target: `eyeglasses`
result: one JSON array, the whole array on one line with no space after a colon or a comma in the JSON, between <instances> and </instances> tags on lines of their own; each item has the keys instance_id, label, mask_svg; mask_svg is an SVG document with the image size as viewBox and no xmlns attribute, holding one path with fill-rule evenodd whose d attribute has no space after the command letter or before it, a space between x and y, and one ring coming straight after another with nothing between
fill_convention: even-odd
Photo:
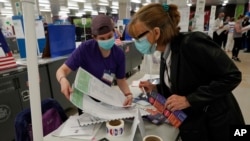
<instances>
[{"instance_id":1,"label":"eyeglasses","mask_svg":"<svg viewBox=\"0 0 250 141\"><path fill-rule=\"evenodd\" d=\"M148 30L142 33L136 37L137 40L146 35L149 31Z\"/></svg>"}]
</instances>

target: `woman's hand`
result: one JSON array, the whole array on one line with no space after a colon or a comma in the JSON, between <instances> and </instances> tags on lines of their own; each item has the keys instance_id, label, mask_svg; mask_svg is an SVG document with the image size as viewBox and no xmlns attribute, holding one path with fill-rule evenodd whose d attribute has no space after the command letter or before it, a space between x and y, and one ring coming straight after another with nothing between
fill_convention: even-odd
<instances>
[{"instance_id":1,"label":"woman's hand","mask_svg":"<svg viewBox=\"0 0 250 141\"><path fill-rule=\"evenodd\" d=\"M65 96L67 99L70 99L70 95L73 91L68 80L66 78L62 78L64 79L61 79L60 83L61 87L61 91Z\"/></svg>"},{"instance_id":2,"label":"woman's hand","mask_svg":"<svg viewBox=\"0 0 250 141\"><path fill-rule=\"evenodd\" d=\"M148 81L141 81L139 85L139 88L144 89L147 93L151 93L152 91L153 90L157 87Z\"/></svg>"},{"instance_id":3,"label":"woman's hand","mask_svg":"<svg viewBox=\"0 0 250 141\"><path fill-rule=\"evenodd\" d=\"M180 110L190 107L190 104L185 96L181 96L174 94L172 95L166 100L165 104L165 108L166 108L171 111L174 112L172 111Z\"/></svg>"}]
</instances>

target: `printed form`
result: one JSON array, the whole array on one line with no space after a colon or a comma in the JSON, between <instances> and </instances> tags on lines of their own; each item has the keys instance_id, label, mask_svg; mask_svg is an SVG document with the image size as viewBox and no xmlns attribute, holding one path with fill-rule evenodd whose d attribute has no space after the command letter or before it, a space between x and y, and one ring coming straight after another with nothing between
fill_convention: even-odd
<instances>
[{"instance_id":1,"label":"printed form","mask_svg":"<svg viewBox=\"0 0 250 141\"><path fill-rule=\"evenodd\" d=\"M124 102L126 98L122 92L114 89L109 86L101 81L85 70L81 68L79 68L74 82L74 89L76 89L80 92L90 96L101 101L102 102L118 107L123 107L123 102Z\"/></svg>"}]
</instances>

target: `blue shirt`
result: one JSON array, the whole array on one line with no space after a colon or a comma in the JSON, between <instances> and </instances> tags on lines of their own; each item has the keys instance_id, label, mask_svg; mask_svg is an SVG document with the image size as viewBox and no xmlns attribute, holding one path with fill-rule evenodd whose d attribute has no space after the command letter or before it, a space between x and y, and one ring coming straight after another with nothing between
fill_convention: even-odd
<instances>
[{"instance_id":1,"label":"blue shirt","mask_svg":"<svg viewBox=\"0 0 250 141\"><path fill-rule=\"evenodd\" d=\"M80 67L81 67L102 81L107 84L110 85L110 83L102 79L104 73L114 74L117 79L120 79L125 78L125 55L122 49L115 45L111 48L111 51L109 56L105 58L102 55L98 45L97 41L93 39L87 41L80 44L79 47L74 50L70 57L66 60L65 64L72 70L75 71Z\"/></svg>"}]
</instances>

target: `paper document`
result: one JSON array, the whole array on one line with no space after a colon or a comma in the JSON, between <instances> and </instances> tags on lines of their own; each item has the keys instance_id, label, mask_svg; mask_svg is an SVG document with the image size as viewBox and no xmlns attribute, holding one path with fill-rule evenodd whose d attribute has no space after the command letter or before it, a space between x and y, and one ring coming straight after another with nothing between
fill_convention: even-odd
<instances>
[{"instance_id":1,"label":"paper document","mask_svg":"<svg viewBox=\"0 0 250 141\"><path fill-rule=\"evenodd\" d=\"M92 115L95 117L98 117L102 119L114 120L115 119L123 119L130 118L134 117L137 107L136 106L132 106L127 108L120 107L116 107L106 104L102 102L97 102L90 98L89 96L85 95L84 94L83 103L83 111ZM147 111L140 109L140 112L142 116L149 115L149 114Z\"/></svg>"},{"instance_id":2,"label":"paper document","mask_svg":"<svg viewBox=\"0 0 250 141\"><path fill-rule=\"evenodd\" d=\"M119 107L123 107L123 102L124 102L126 98L122 92L114 89L109 86L101 81L85 70L81 68L79 68L74 82L75 88L79 91L90 96L103 102L111 105Z\"/></svg>"},{"instance_id":3,"label":"paper document","mask_svg":"<svg viewBox=\"0 0 250 141\"><path fill-rule=\"evenodd\" d=\"M51 134L54 136L60 137L67 138L81 139L92 140L96 134L99 130L102 124L98 124L86 126L80 127L78 123L79 116L71 116L67 121L54 131Z\"/></svg>"},{"instance_id":4,"label":"paper document","mask_svg":"<svg viewBox=\"0 0 250 141\"><path fill-rule=\"evenodd\" d=\"M94 130L95 125L83 126L79 126L78 120L79 118L79 116L70 116L68 120L66 122L63 129L62 130L60 134L60 136L66 136L81 135L92 135Z\"/></svg>"}]
</instances>

